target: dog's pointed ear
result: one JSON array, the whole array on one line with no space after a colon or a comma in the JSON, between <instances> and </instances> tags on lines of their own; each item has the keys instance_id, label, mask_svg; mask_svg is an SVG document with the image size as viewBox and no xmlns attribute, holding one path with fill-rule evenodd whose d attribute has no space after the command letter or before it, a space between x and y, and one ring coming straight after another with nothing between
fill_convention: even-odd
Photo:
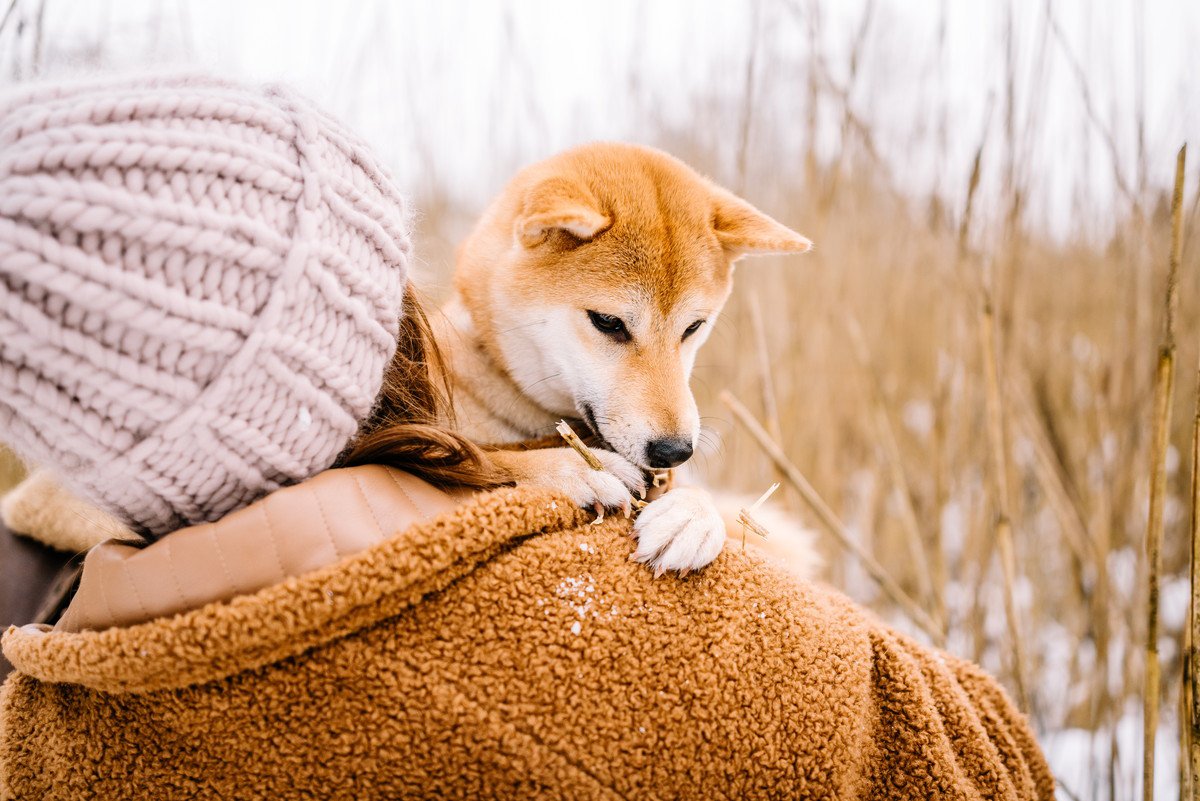
<instances>
[{"instance_id":1,"label":"dog's pointed ear","mask_svg":"<svg viewBox=\"0 0 1200 801\"><path fill-rule=\"evenodd\" d=\"M763 213L747 202L728 192L718 189L714 195L713 229L719 241L732 260L736 260L748 255L803 253L812 248L811 241Z\"/></svg>"},{"instance_id":2,"label":"dog's pointed ear","mask_svg":"<svg viewBox=\"0 0 1200 801\"><path fill-rule=\"evenodd\" d=\"M561 231L580 241L589 241L611 226L611 219L603 213L594 195L584 186L562 178L552 178L536 184L526 193L522 207L515 223L516 238L524 247L531 248L546 242L555 231Z\"/></svg>"}]
</instances>

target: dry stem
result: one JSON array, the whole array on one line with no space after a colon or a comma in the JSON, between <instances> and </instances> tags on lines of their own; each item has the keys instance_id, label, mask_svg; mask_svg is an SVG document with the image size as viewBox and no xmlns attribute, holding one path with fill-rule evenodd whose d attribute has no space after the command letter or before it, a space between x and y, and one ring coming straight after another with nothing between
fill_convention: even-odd
<instances>
[{"instance_id":1,"label":"dry stem","mask_svg":"<svg viewBox=\"0 0 1200 801\"><path fill-rule=\"evenodd\" d=\"M737 520L742 526L742 549L745 549L745 535L747 528L764 539L768 538L769 531L753 518L753 514L781 485L777 482L771 485L748 509L740 509Z\"/></svg>"},{"instance_id":2,"label":"dry stem","mask_svg":"<svg viewBox=\"0 0 1200 801\"><path fill-rule=\"evenodd\" d=\"M1025 682L1025 667L1024 648L1014 596L1015 568L1015 555L1009 505L1009 489L1006 439L1004 435L1004 413L1001 396L995 336L995 314L990 298L985 297L984 305L980 318L980 343L983 351L986 385L987 427L991 453L995 502L994 535L999 552L1003 583L1003 594L1008 632L1012 648L1012 670L1018 703L1026 712L1031 709Z\"/></svg>"},{"instance_id":3,"label":"dry stem","mask_svg":"<svg viewBox=\"0 0 1200 801\"><path fill-rule=\"evenodd\" d=\"M1196 614L1200 606L1200 359L1198 359L1191 456L1190 508L1190 599L1185 636L1183 683L1184 695L1183 750L1187 777L1190 783L1190 797L1195 801L1200 798L1200 708L1196 688L1200 681L1200 615Z\"/></svg>"},{"instance_id":4,"label":"dry stem","mask_svg":"<svg viewBox=\"0 0 1200 801\"><path fill-rule=\"evenodd\" d=\"M1166 455L1169 438L1175 366L1175 312L1178 305L1178 269L1180 260L1183 190L1186 155L1186 144L1178 152L1172 207L1172 237L1168 271L1164 330L1159 348L1155 386L1153 432L1151 444L1150 487L1149 511L1146 542L1148 563L1148 593L1144 698L1143 799L1152 801L1154 794L1154 762L1159 710L1161 671L1158 656L1157 642L1159 631L1159 592L1163 530L1163 511L1166 492Z\"/></svg>"},{"instance_id":5,"label":"dry stem","mask_svg":"<svg viewBox=\"0 0 1200 801\"><path fill-rule=\"evenodd\" d=\"M605 468L603 464L579 437L565 420L560 420L555 429L562 437L568 446L577 452L592 469L603 472ZM634 509L639 511L647 505L646 501L631 497L631 503ZM597 508L597 517L592 524L598 524L604 520L604 513L603 508ZM655 474L655 486L658 486L658 474ZM626 518L630 511L626 508Z\"/></svg>"},{"instance_id":6,"label":"dry stem","mask_svg":"<svg viewBox=\"0 0 1200 801\"><path fill-rule=\"evenodd\" d=\"M592 469L599 471L605 471L603 464L578 436L565 420L560 420L556 427L557 431L571 448L579 454Z\"/></svg>"}]
</instances>

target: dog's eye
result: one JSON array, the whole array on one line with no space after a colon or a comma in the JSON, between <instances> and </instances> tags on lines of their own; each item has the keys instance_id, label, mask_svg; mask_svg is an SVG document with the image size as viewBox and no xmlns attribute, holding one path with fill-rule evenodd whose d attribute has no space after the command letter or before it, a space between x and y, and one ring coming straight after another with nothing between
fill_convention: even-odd
<instances>
[{"instance_id":1,"label":"dog's eye","mask_svg":"<svg viewBox=\"0 0 1200 801\"><path fill-rule=\"evenodd\" d=\"M589 310L587 314L595 328L619 342L628 342L631 337L623 321L618 317Z\"/></svg>"},{"instance_id":2,"label":"dog's eye","mask_svg":"<svg viewBox=\"0 0 1200 801\"><path fill-rule=\"evenodd\" d=\"M685 329L682 339L685 340L698 331L705 321L702 319L694 322Z\"/></svg>"}]
</instances>

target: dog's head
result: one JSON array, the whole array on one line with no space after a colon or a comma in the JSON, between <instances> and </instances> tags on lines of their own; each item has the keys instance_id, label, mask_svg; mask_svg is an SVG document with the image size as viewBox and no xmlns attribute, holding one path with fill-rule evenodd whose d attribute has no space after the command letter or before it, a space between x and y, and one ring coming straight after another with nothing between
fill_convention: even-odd
<instances>
[{"instance_id":1,"label":"dog's head","mask_svg":"<svg viewBox=\"0 0 1200 801\"><path fill-rule=\"evenodd\" d=\"M526 395L555 415L582 417L618 454L645 468L672 467L690 458L699 433L699 415L688 384L698 349L707 338L731 290L734 263L745 255L804 252L812 243L664 153L648 148L622 144L593 144L566 152L521 171L486 213L459 252L456 286L487 348Z\"/></svg>"}]
</instances>

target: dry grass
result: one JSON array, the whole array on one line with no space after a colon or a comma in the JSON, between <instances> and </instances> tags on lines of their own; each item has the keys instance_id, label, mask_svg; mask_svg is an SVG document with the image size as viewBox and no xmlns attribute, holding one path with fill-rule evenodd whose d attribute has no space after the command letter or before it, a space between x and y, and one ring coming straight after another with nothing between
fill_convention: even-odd
<instances>
[{"instance_id":1,"label":"dry grass","mask_svg":"<svg viewBox=\"0 0 1200 801\"><path fill-rule=\"evenodd\" d=\"M1178 152L1171 212L1171 244L1169 256L1162 340L1158 348L1157 368L1154 387L1154 412L1151 447L1149 508L1146 541L1148 567L1147 586L1147 611L1143 730L1143 798L1153 798L1154 788L1156 739L1159 717L1161 669L1158 650L1161 559L1163 532L1163 518L1166 493L1166 464L1168 441L1173 407L1176 349L1176 317L1178 305L1178 275L1182 237L1182 210L1186 155L1186 145Z\"/></svg>"},{"instance_id":2,"label":"dry grass","mask_svg":"<svg viewBox=\"0 0 1200 801\"><path fill-rule=\"evenodd\" d=\"M1184 655L1198 648L1200 621L1186 615L1200 537L1195 518L1200 409L1185 392L1155 392L1172 229L1169 177L1158 182L1178 144L1144 137L1146 116L1108 114L1110 82L1073 48L1079 40L1047 4L1023 27L1010 19L996 34L1001 55L982 115L966 116L938 90L945 54L902 51L903 62L925 64L919 81L893 81L888 6L868 2L852 25L833 28L830 2L756 3L745 57L711 67L712 84L681 100L682 87L649 85L635 65L612 82L621 114L633 121L629 137L663 146L816 241L815 253L740 265L735 294L698 363L694 383L707 431L699 460L713 482L753 494L782 476L788 506L824 534L828 580L896 622L986 666L1019 697L1059 761L1066 789L1077 798L1134 798L1144 780L1141 710L1162 709L1157 749L1179 742L1200 770L1200 739L1178 713L1198 704L1184 692ZM434 282L445 284L454 246L486 202L486 190L431 182L415 185L422 253ZM1174 361L1200 365L1199 192L1186 197L1177 265ZM9 50L19 78L35 72L61 52L35 0L19 0L27 41ZM1055 123L1084 128L1089 146L1055 154L1056 174L1037 173L1039 133ZM929 125L900 135L876 109L897 96L923 107ZM1037 202L1059 182L1073 186L1068 222L1051 238ZM907 154L938 150L937 179L917 190L895 177ZM1145 31L1098 18L1093 48L1105 54ZM514 170L525 159L500 135L487 163L496 176ZM431 177L457 156L427 140L415 150ZM420 130L410 105L398 103L390 130ZM591 83L572 101L582 108L610 101ZM1073 88L1074 96L1046 96L1055 74ZM717 398L723 389L742 401L736 415ZM497 109L514 88L496 83ZM1118 107L1144 110L1144 99L1132 96ZM532 107L560 99L521 97ZM551 149L525 140L528 153ZM1077 745L1055 752L1062 737ZM437 81L434 69L416 79Z\"/></svg>"},{"instance_id":3,"label":"dry grass","mask_svg":"<svg viewBox=\"0 0 1200 801\"><path fill-rule=\"evenodd\" d=\"M780 201L778 186L756 198L752 179L749 194L818 243L814 255L744 268L721 331L706 348L695 384L703 410L712 415L718 387L748 401L762 397L760 340L767 342L781 449L844 527L828 539L829 580L919 630L905 599L925 599L930 583L935 601L922 606L946 629L948 646L999 674L1045 733L1087 733L1068 791L1082 798L1131 798L1144 788L1147 744L1119 733L1146 708L1164 710L1150 721L1153 732L1171 731L1187 701L1183 696L1183 587L1189 574L1189 464L1191 430L1165 425L1160 500L1162 543L1154 560L1146 550L1154 411L1154 352L1166 315L1163 298L1171 236L1167 191L1133 186L1139 203L1122 203L1111 232L1101 237L1083 232L1056 243L1007 208L1018 188L1002 189L990 218L969 210L991 151L1002 161L1010 147L979 148L963 169L968 190L958 213L930 201L928 211L879 184L869 152L852 144L830 200L822 170ZM779 463L763 456L758 437L711 419L724 443L708 460L714 480L750 490L776 475ZM1200 338L1200 274L1196 247L1186 234L1178 271L1177 349L1185 363L1194 363ZM1151 564L1157 562L1162 611L1153 618L1160 683L1149 682ZM872 589L875 568L841 542L848 535L895 581L901 592ZM819 512L796 507L812 525L831 531ZM773 417L770 404L747 403L759 420ZM720 175L717 159L682 152ZM1198 766L1200 748L1185 742ZM1167 393L1173 405L1190 399Z\"/></svg>"},{"instance_id":4,"label":"dry grass","mask_svg":"<svg viewBox=\"0 0 1200 801\"><path fill-rule=\"evenodd\" d=\"M1170 234L1162 218L1146 224L1147 255L1138 257L1125 233L1106 244L1057 246L1027 240L1021 268L1008 284L994 324L1000 331L995 368L986 365L988 326L970 324L975 300L952 276L957 266L954 235L879 222L890 215L875 196L865 193L810 235L821 247L810 263L741 271L739 291L774 300L764 313L788 324L768 327L784 451L876 560L914 597L921 597L926 578L912 550L910 509L914 512L946 621L949 646L999 673L1018 696L1026 683L1028 709L1044 731L1079 729L1110 740L1109 754L1085 772L1095 777L1092 786L1071 788L1082 797L1133 797L1132 789L1117 784L1116 771L1143 760L1125 744L1117 755L1116 727L1141 695L1144 665L1138 645L1147 641L1149 563L1144 547L1153 411L1153 368L1139 351L1152 352L1163 311L1144 287L1164 285L1160 254ZM743 354L753 350L747 311L738 297L696 383L703 408L712 409L709 382L754 398L758 378ZM1174 459L1163 477L1162 579L1173 587L1187 575L1186 468ZM749 489L772 477L773 467L739 435L722 426L724 448L708 461L717 479ZM1185 252L1180 277L1180 350L1195 360L1199 293L1195 251ZM885 611L895 602L889 593L875 600L831 543L831 580ZM1161 702L1170 710L1181 685L1180 646L1162 654ZM841 332L849 314L859 318L873 363L868 371ZM1182 643L1177 591L1159 637ZM1190 454L1188 431L1172 425L1164 454ZM880 424L879 391L897 441L894 453ZM897 458L908 485L908 500L895 500ZM1012 494L1006 516L997 515L996 499ZM995 464L996 441L1004 442L1005 463ZM992 479L1004 475L1011 490L996 489ZM872 241L857 236L859 226L871 230ZM988 413L1003 420L1006 440Z\"/></svg>"},{"instance_id":5,"label":"dry grass","mask_svg":"<svg viewBox=\"0 0 1200 801\"><path fill-rule=\"evenodd\" d=\"M1181 752L1186 765L1183 797L1200 798L1200 706L1200 695L1197 691L1200 686L1200 587L1200 365L1198 363L1194 388L1195 403L1192 427L1190 491L1190 537L1189 570L1190 586L1188 618L1184 633L1183 690L1181 694L1181 714L1185 723L1181 726Z\"/></svg>"}]
</instances>

